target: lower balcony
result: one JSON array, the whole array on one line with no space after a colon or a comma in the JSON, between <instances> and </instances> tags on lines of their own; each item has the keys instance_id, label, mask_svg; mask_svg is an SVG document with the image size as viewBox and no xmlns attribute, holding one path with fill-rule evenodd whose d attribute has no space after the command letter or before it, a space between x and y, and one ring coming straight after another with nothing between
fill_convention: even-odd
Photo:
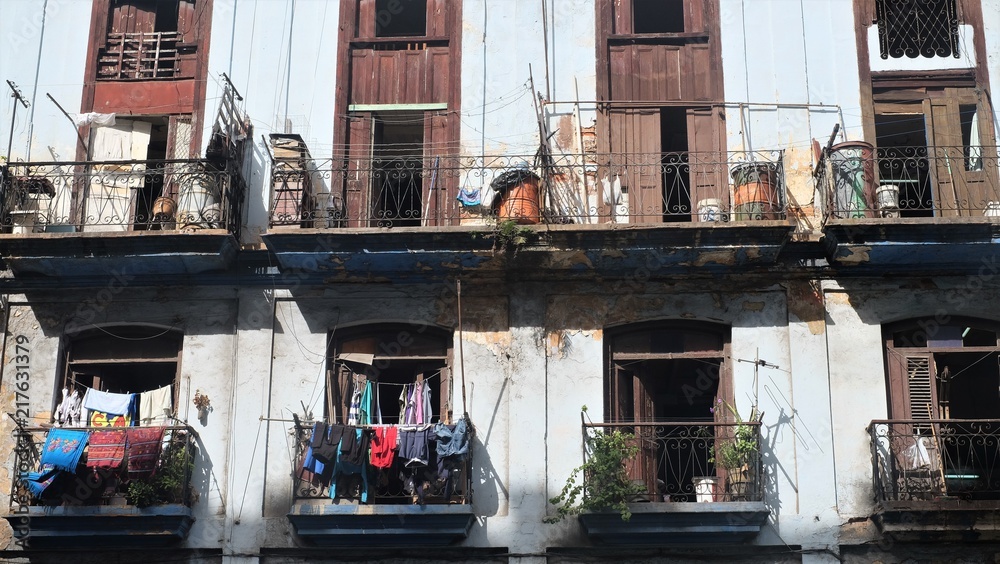
<instances>
[{"instance_id":1,"label":"lower balcony","mask_svg":"<svg viewBox=\"0 0 1000 564\"><path fill-rule=\"evenodd\" d=\"M619 511L583 511L579 519L588 537L597 544L614 545L657 545L737 543L750 541L758 535L769 514L764 502L764 470L760 454L760 423L662 422L658 423L584 423L584 429L589 447L587 457L596 456L594 438L601 434L622 433L635 456L624 461L625 469L633 484L633 492L628 500L630 518L625 521ZM583 497L598 495L605 481L583 471Z\"/></svg>"},{"instance_id":2,"label":"lower balcony","mask_svg":"<svg viewBox=\"0 0 1000 564\"><path fill-rule=\"evenodd\" d=\"M101 274L121 270L121 258L129 258L130 274L190 274L226 268L236 256L245 186L233 162L204 160L193 160L12 163L0 169L0 241L5 261L17 274L32 273L52 276Z\"/></svg>"},{"instance_id":3,"label":"lower balcony","mask_svg":"<svg viewBox=\"0 0 1000 564\"><path fill-rule=\"evenodd\" d=\"M306 546L337 547L396 547L443 546L456 544L467 538L473 522L471 468L471 424L460 421L453 425L427 426L420 431L428 434L429 446L422 461L406 460L397 455L376 466L369 461L370 451L362 452L363 464L356 467L344 462L345 453L337 454L337 461L324 464L315 457L311 444L314 432L326 428L319 424L297 425L294 504L287 516L299 538ZM438 437L446 433L456 439L455 445L466 444L460 453L442 456L436 448ZM413 432L414 426L347 426L345 432L373 433L378 429L392 429L393 433ZM339 442L334 452L341 452Z\"/></svg>"},{"instance_id":4,"label":"lower balcony","mask_svg":"<svg viewBox=\"0 0 1000 564\"><path fill-rule=\"evenodd\" d=\"M974 540L993 541L1000 540L1000 524L996 519L996 510L1000 501L1000 420L921 419L917 420L887 420L873 421L868 429L871 439L874 479L877 507L872 519L881 531L897 540Z\"/></svg>"},{"instance_id":5,"label":"lower balcony","mask_svg":"<svg viewBox=\"0 0 1000 564\"><path fill-rule=\"evenodd\" d=\"M16 538L30 548L140 548L172 545L185 538L194 521L191 510L192 492L191 482L196 446L194 430L186 426L165 427L93 427L48 429L22 428L16 432L15 475L9 512L3 517L10 523Z\"/></svg>"}]
</instances>

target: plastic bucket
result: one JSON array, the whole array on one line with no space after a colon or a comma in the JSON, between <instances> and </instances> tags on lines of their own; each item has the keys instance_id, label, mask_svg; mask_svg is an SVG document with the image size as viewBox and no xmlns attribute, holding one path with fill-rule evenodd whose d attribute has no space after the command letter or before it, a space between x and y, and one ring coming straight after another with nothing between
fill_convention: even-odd
<instances>
[{"instance_id":1,"label":"plastic bucket","mask_svg":"<svg viewBox=\"0 0 1000 564\"><path fill-rule=\"evenodd\" d=\"M717 477L696 477L692 479L694 487L696 499L697 502L714 502L716 499L716 493L719 480Z\"/></svg>"},{"instance_id":2,"label":"plastic bucket","mask_svg":"<svg viewBox=\"0 0 1000 564\"><path fill-rule=\"evenodd\" d=\"M876 191L876 203L882 217L899 217L899 186L888 184L879 187Z\"/></svg>"},{"instance_id":3,"label":"plastic bucket","mask_svg":"<svg viewBox=\"0 0 1000 564\"><path fill-rule=\"evenodd\" d=\"M499 207L498 216L501 221L512 220L519 224L536 224L540 222L539 189L538 181L532 178L526 178L519 183L511 187L503 197Z\"/></svg>"},{"instance_id":4,"label":"plastic bucket","mask_svg":"<svg viewBox=\"0 0 1000 564\"><path fill-rule=\"evenodd\" d=\"M217 204L217 199L215 195L214 184L210 178L200 176L190 177L189 181L180 190L177 206L177 221L182 228L203 227L202 223L211 220L204 217L210 206Z\"/></svg>"},{"instance_id":5,"label":"plastic bucket","mask_svg":"<svg viewBox=\"0 0 1000 564\"><path fill-rule=\"evenodd\" d=\"M779 214L776 210L779 206L777 190L778 181L777 172L774 165L770 163L758 163L751 162L737 165L730 173L735 185L734 196L733 219L737 221L779 219Z\"/></svg>"},{"instance_id":6,"label":"plastic bucket","mask_svg":"<svg viewBox=\"0 0 1000 564\"><path fill-rule=\"evenodd\" d=\"M721 207L721 200L717 198L706 198L708 199L699 200L697 209L698 213L699 221L706 222L717 222L722 220Z\"/></svg>"}]
</instances>

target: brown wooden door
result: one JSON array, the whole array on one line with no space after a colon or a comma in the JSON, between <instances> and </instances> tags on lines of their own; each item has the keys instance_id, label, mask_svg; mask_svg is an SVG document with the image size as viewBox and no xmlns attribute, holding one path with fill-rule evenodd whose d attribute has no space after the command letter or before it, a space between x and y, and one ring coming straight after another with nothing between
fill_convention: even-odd
<instances>
[{"instance_id":1,"label":"brown wooden door","mask_svg":"<svg viewBox=\"0 0 1000 564\"><path fill-rule=\"evenodd\" d=\"M658 109L628 109L611 111L611 176L619 175L622 182L622 191L627 195L631 223L659 223L663 221L663 193L660 149L661 145L660 122L660 113Z\"/></svg>"},{"instance_id":2,"label":"brown wooden door","mask_svg":"<svg viewBox=\"0 0 1000 564\"><path fill-rule=\"evenodd\" d=\"M988 202L1000 200L987 175L988 163L995 160L995 152L990 115L972 88L946 88L943 96L926 99L924 105L930 130L928 136L931 147L928 157L932 159L932 172L935 183L934 201L942 216L982 216ZM977 118L970 125L969 120L974 114ZM974 126L976 135L970 134Z\"/></svg>"},{"instance_id":3,"label":"brown wooden door","mask_svg":"<svg viewBox=\"0 0 1000 564\"><path fill-rule=\"evenodd\" d=\"M349 227L366 227L371 216L371 206L370 199L372 158L373 120L370 112L361 112L349 116L347 147L346 155L347 161L344 182L344 199L346 203L348 218Z\"/></svg>"},{"instance_id":4,"label":"brown wooden door","mask_svg":"<svg viewBox=\"0 0 1000 564\"><path fill-rule=\"evenodd\" d=\"M729 198L728 184L725 180L728 173L725 156L721 153L719 120L715 118L717 111L710 107L703 108L691 108L687 110L687 122L689 153L689 176L690 198L693 220L697 221L699 201L711 198L719 199L723 207L728 207Z\"/></svg>"},{"instance_id":5,"label":"brown wooden door","mask_svg":"<svg viewBox=\"0 0 1000 564\"><path fill-rule=\"evenodd\" d=\"M939 414L936 385L936 368L933 355L929 353L905 352L889 349L888 359L889 364L890 418L919 421L939 418Z\"/></svg>"},{"instance_id":6,"label":"brown wooden door","mask_svg":"<svg viewBox=\"0 0 1000 564\"><path fill-rule=\"evenodd\" d=\"M458 193L458 178L451 158L449 158L450 124L451 116L446 112L428 112L424 114L424 159L422 175L421 214L421 225L428 226L451 225L454 197L448 197Z\"/></svg>"}]
</instances>

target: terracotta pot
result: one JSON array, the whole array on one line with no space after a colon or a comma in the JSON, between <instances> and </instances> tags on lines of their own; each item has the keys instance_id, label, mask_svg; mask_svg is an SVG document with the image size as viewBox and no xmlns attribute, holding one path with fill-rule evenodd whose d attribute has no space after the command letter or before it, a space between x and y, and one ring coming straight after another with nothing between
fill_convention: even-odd
<instances>
[{"instance_id":1,"label":"terracotta pot","mask_svg":"<svg viewBox=\"0 0 1000 564\"><path fill-rule=\"evenodd\" d=\"M539 185L537 179L527 178L512 187L502 198L498 212L500 221L512 220L519 224L539 224L541 217L539 199Z\"/></svg>"},{"instance_id":2,"label":"terracotta pot","mask_svg":"<svg viewBox=\"0 0 1000 564\"><path fill-rule=\"evenodd\" d=\"M176 203L173 199L165 197L160 197L153 201L152 211L153 217L164 218L172 218L176 212Z\"/></svg>"}]
</instances>

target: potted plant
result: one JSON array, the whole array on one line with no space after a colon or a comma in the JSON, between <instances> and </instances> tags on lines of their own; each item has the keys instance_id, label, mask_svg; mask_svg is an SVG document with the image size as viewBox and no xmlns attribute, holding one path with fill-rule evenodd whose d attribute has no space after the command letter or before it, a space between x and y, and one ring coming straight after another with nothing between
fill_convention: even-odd
<instances>
[{"instance_id":1,"label":"potted plant","mask_svg":"<svg viewBox=\"0 0 1000 564\"><path fill-rule=\"evenodd\" d=\"M732 429L732 435L717 440L714 462L725 469L727 480L727 490L730 501L744 501L749 499L754 492L753 484L756 480L756 471L758 464L760 447L757 428L762 416L755 404L751 409L749 418L745 421L734 406L719 398L716 405L725 407L735 420L736 424Z\"/></svg>"},{"instance_id":2,"label":"potted plant","mask_svg":"<svg viewBox=\"0 0 1000 564\"><path fill-rule=\"evenodd\" d=\"M559 495L552 498L548 501L557 507L557 515L546 519L547 524L560 521L568 515L577 514L583 511L601 512L611 510L620 513L622 521L629 521L631 514L628 504L637 494L641 493L641 486L631 481L624 463L638 454L638 448L634 435L615 430L596 430L586 438L589 454L584 463L572 471ZM577 478L580 474L584 477L582 483L578 483Z\"/></svg>"}]
</instances>

